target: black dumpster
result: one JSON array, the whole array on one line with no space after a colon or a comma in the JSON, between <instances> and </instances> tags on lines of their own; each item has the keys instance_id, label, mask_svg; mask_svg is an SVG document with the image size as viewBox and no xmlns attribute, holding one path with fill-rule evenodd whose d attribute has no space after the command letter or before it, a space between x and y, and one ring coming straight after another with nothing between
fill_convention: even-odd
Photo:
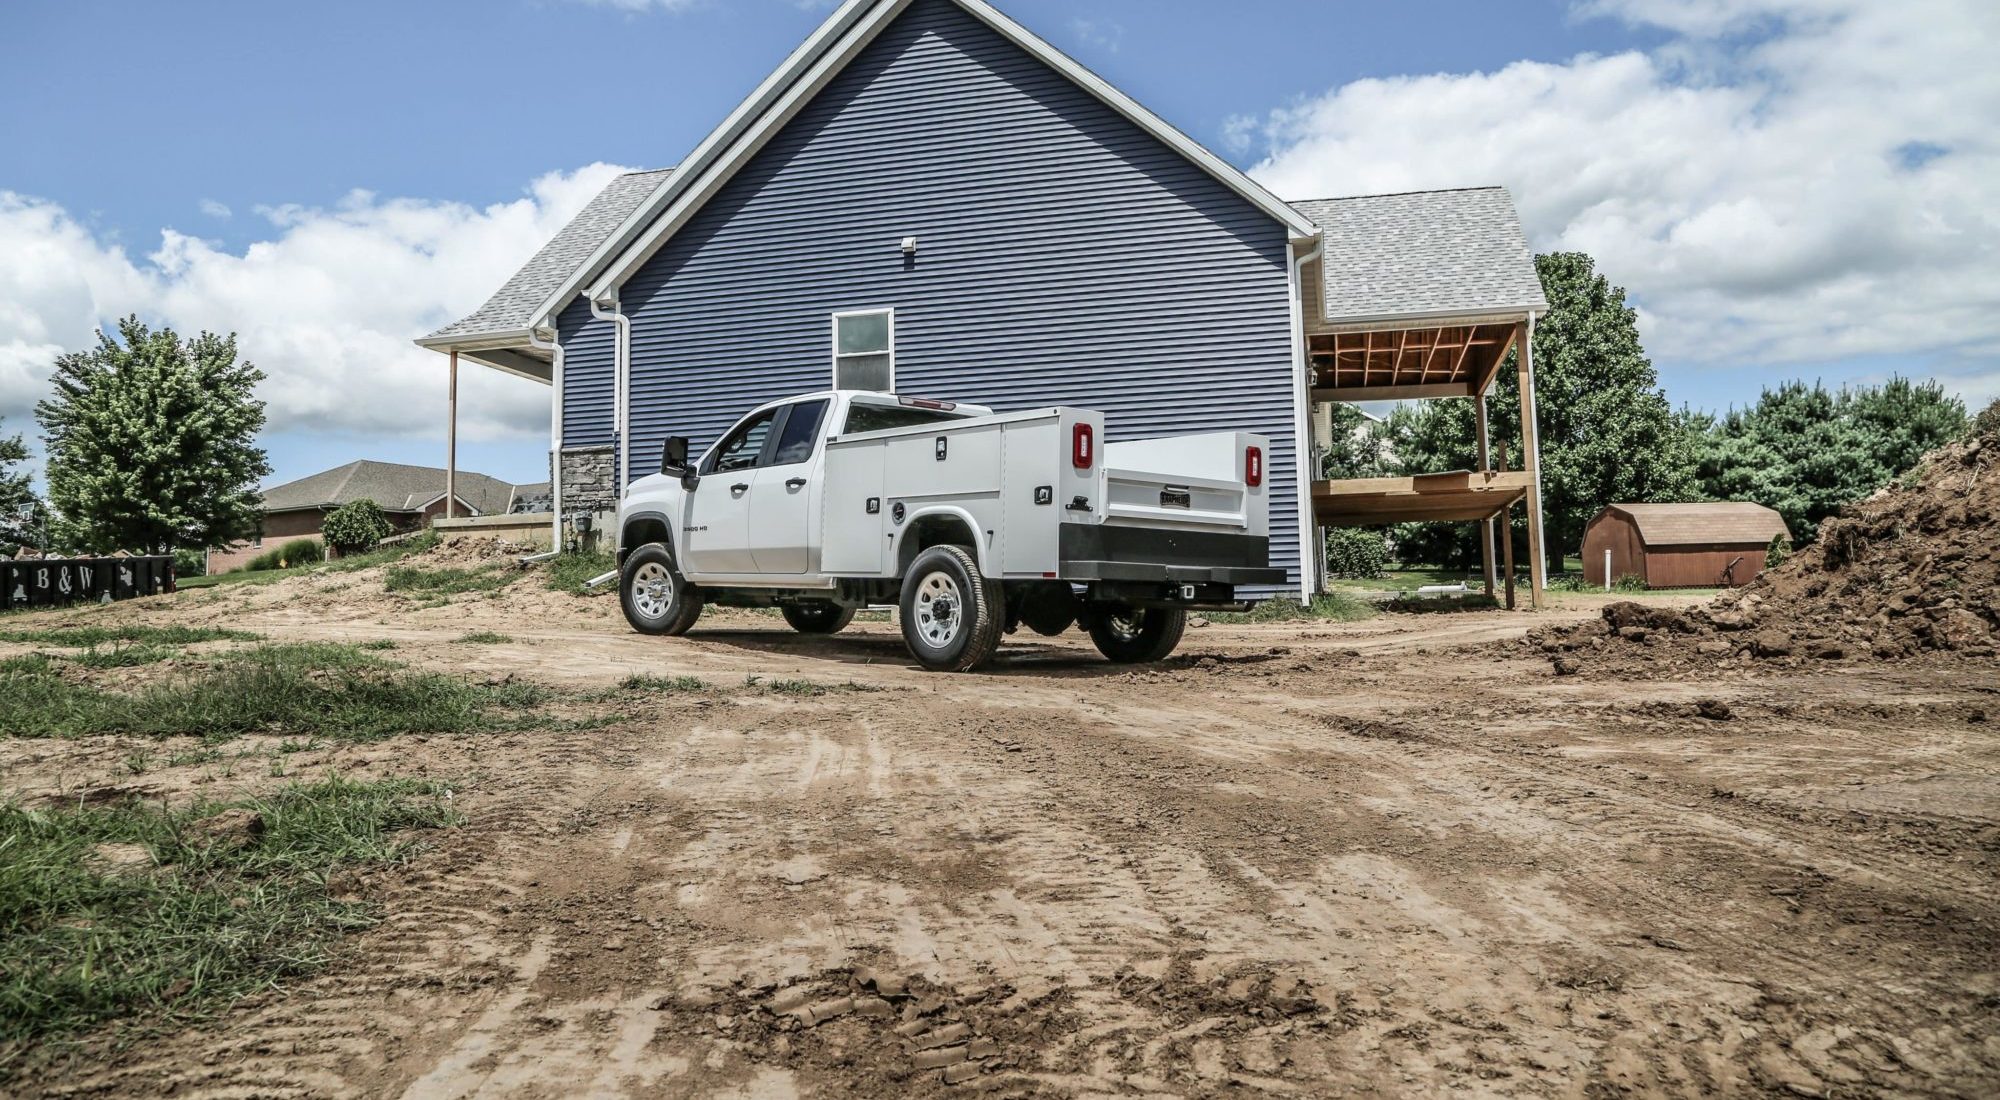
<instances>
[{"instance_id":1,"label":"black dumpster","mask_svg":"<svg viewBox=\"0 0 2000 1100\"><path fill-rule=\"evenodd\" d=\"M0 606L9 609L51 606L87 601L100 603L174 591L175 581L172 557L161 556L47 559L0 561Z\"/></svg>"}]
</instances>

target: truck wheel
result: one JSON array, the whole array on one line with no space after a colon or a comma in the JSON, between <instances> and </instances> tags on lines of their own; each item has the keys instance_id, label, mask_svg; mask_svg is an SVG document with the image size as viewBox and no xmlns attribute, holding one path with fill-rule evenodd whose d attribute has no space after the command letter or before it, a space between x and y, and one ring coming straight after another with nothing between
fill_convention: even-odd
<instances>
[{"instance_id":1,"label":"truck wheel","mask_svg":"<svg viewBox=\"0 0 2000 1100\"><path fill-rule=\"evenodd\" d=\"M798 632L804 634L831 635L844 629L854 617L855 609L828 601L815 600L783 604L781 610L784 618Z\"/></svg>"},{"instance_id":2,"label":"truck wheel","mask_svg":"<svg viewBox=\"0 0 2000 1100\"><path fill-rule=\"evenodd\" d=\"M1094 643L1104 656L1115 663L1142 663L1162 660L1177 648L1185 629L1186 613L1184 609L1112 607L1100 610L1091 617L1090 634Z\"/></svg>"},{"instance_id":3,"label":"truck wheel","mask_svg":"<svg viewBox=\"0 0 2000 1100\"><path fill-rule=\"evenodd\" d=\"M634 550L627 557L620 579L621 604L625 617L634 629L645 634L678 636L686 633L700 616L704 602L701 593L678 573L669 550L663 545L654 542Z\"/></svg>"},{"instance_id":4,"label":"truck wheel","mask_svg":"<svg viewBox=\"0 0 2000 1100\"><path fill-rule=\"evenodd\" d=\"M990 659L998 647L1003 625L1004 598L1000 582L982 577L972 553L956 545L939 545L920 552L904 579L900 603L900 626L908 648L921 665L931 670L960 672L974 670Z\"/></svg>"}]
</instances>

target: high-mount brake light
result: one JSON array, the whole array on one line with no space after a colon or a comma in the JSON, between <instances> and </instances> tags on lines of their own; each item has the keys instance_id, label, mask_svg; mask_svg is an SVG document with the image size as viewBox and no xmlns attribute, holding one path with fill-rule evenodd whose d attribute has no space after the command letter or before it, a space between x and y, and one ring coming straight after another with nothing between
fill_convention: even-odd
<instances>
[{"instance_id":1,"label":"high-mount brake light","mask_svg":"<svg viewBox=\"0 0 2000 1100\"><path fill-rule=\"evenodd\" d=\"M956 407L954 402L908 397L903 397L898 400L903 405L941 411L953 411Z\"/></svg>"},{"instance_id":2,"label":"high-mount brake light","mask_svg":"<svg viewBox=\"0 0 2000 1100\"><path fill-rule=\"evenodd\" d=\"M1245 452L1244 479L1247 486L1253 488L1261 486L1264 475L1264 458L1261 448L1254 446L1248 446Z\"/></svg>"},{"instance_id":3,"label":"high-mount brake light","mask_svg":"<svg viewBox=\"0 0 2000 1100\"><path fill-rule=\"evenodd\" d=\"M1094 429L1089 423L1079 422L1073 425L1072 440L1072 465L1079 470L1088 470L1094 465L1095 455Z\"/></svg>"}]
</instances>

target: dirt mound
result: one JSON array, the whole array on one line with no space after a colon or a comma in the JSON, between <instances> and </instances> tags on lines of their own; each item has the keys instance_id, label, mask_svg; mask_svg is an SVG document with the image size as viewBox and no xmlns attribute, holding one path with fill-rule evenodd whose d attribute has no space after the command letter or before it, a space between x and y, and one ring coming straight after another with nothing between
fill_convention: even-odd
<instances>
[{"instance_id":1,"label":"dirt mound","mask_svg":"<svg viewBox=\"0 0 2000 1100\"><path fill-rule=\"evenodd\" d=\"M1531 632L1525 643L1550 654L1559 676L1597 669L1630 673L1695 664L1726 666L1776 660L1794 665L1814 661L1895 660L1929 653L1991 661L2000 624L2000 430L1986 423L1978 436L1934 450L1914 472L1823 524L1819 541L1741 590L1722 594L1707 606L1681 612L1626 602L1606 607L1601 621Z\"/></svg>"}]
</instances>

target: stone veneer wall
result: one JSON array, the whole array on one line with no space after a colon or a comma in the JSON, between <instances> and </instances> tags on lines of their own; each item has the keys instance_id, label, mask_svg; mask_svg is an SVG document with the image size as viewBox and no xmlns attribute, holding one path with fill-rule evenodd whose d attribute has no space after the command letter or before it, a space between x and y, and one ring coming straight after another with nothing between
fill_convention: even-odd
<instances>
[{"instance_id":1,"label":"stone veneer wall","mask_svg":"<svg viewBox=\"0 0 2000 1100\"><path fill-rule=\"evenodd\" d=\"M567 515L580 511L603 512L615 511L618 498L615 453L611 447L565 449L558 457L562 508Z\"/></svg>"}]
</instances>

